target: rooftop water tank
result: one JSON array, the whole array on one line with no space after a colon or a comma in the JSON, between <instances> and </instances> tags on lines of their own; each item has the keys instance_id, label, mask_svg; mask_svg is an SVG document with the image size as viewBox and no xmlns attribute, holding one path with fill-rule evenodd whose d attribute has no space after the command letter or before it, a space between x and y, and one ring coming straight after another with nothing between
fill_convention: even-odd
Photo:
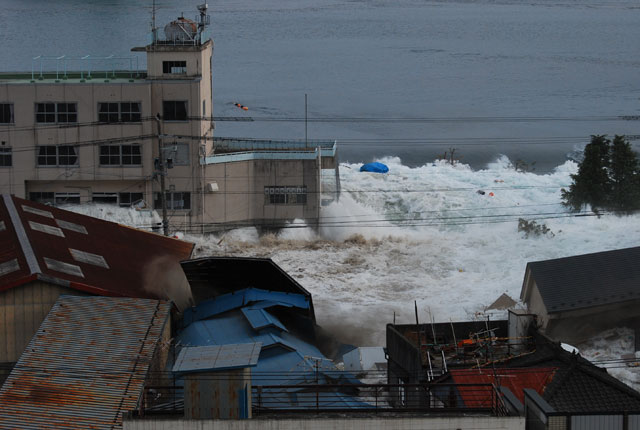
<instances>
[{"instance_id":1,"label":"rooftop water tank","mask_svg":"<svg viewBox=\"0 0 640 430\"><path fill-rule=\"evenodd\" d=\"M178 19L167 24L164 29L166 40L181 41L186 42L195 40L198 29L197 24L191 20L180 16Z\"/></svg>"}]
</instances>

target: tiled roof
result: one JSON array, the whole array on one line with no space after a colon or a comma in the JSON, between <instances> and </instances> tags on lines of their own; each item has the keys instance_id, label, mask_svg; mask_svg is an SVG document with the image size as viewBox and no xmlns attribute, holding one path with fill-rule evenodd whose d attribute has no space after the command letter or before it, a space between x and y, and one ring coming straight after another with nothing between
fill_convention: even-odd
<instances>
[{"instance_id":1,"label":"tiled roof","mask_svg":"<svg viewBox=\"0 0 640 430\"><path fill-rule=\"evenodd\" d=\"M640 299L640 247L629 248L575 256L564 258L528 263L527 270L535 281L548 312L551 313ZM523 300L526 292L527 285L523 285Z\"/></svg>"},{"instance_id":2,"label":"tiled roof","mask_svg":"<svg viewBox=\"0 0 640 430\"><path fill-rule=\"evenodd\" d=\"M553 378L543 391L542 396L550 405L560 412L581 412L630 411L640 411L640 393L634 390L609 374L605 369L597 367L582 357L564 350L560 345L553 342L541 334L535 334L536 348L533 352L513 359L506 363L507 368L528 368L553 367L557 369Z\"/></svg>"},{"instance_id":3,"label":"tiled roof","mask_svg":"<svg viewBox=\"0 0 640 430\"><path fill-rule=\"evenodd\" d=\"M61 296L51 310L0 390L0 429L31 429L54 428L81 429L105 429L122 428L122 413L136 408L153 357L170 313L170 303L155 300L101 297Z\"/></svg>"},{"instance_id":4,"label":"tiled roof","mask_svg":"<svg viewBox=\"0 0 640 430\"><path fill-rule=\"evenodd\" d=\"M193 248L193 244L44 205L4 194L0 200L0 220L5 228L0 228L0 292L36 279L48 281L98 295L164 299L171 298L180 306L184 306L179 297L170 297L167 291L168 285L152 288L160 284L156 278L166 278L175 274L185 280L178 262L189 258Z\"/></svg>"}]
</instances>

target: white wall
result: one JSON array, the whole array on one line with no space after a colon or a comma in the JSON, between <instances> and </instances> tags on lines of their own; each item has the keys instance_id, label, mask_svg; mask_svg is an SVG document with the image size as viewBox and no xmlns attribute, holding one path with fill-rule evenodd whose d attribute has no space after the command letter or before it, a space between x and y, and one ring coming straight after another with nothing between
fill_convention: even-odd
<instances>
[{"instance_id":1,"label":"white wall","mask_svg":"<svg viewBox=\"0 0 640 430\"><path fill-rule=\"evenodd\" d=\"M453 430L457 429L492 430L516 430L525 428L525 417L450 417L372 418L319 419L311 415L306 419L277 419L225 420L188 421L184 420L149 419L123 420L123 430L252 430L323 430L327 429L364 430L384 430L388 429L407 430Z\"/></svg>"}]
</instances>

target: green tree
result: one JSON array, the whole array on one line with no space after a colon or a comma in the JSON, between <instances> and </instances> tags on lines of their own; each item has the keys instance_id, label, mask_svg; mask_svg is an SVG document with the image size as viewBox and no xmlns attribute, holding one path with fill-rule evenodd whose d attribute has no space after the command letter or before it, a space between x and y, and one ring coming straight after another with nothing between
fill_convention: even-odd
<instances>
[{"instance_id":1,"label":"green tree","mask_svg":"<svg viewBox=\"0 0 640 430\"><path fill-rule=\"evenodd\" d=\"M621 211L630 212L640 209L640 165L636 153L632 150L629 142L622 136L616 135L612 143L610 156L611 204Z\"/></svg>"},{"instance_id":2,"label":"green tree","mask_svg":"<svg viewBox=\"0 0 640 430\"><path fill-rule=\"evenodd\" d=\"M571 207L576 212L588 204L595 210L608 207L608 197L610 190L610 183L608 174L609 160L609 151L610 141L603 135L593 135L589 144L585 147L583 160L579 165L578 173L572 176L573 182L568 191L563 190L562 195L565 205Z\"/></svg>"},{"instance_id":3,"label":"green tree","mask_svg":"<svg viewBox=\"0 0 640 430\"><path fill-rule=\"evenodd\" d=\"M636 153L632 150L629 142L622 136L616 135L613 142L604 135L596 135L591 137L591 142L585 147L583 160L579 165L578 174L572 175L573 183L568 190L562 190L562 196L565 205L576 211L588 204L595 211L600 209L620 211L627 214L640 209L640 163Z\"/></svg>"}]
</instances>

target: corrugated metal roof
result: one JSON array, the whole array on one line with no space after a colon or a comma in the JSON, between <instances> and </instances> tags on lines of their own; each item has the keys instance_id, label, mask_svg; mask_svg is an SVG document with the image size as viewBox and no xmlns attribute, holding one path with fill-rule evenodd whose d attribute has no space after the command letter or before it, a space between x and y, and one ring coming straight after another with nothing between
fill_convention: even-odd
<instances>
[{"instance_id":1,"label":"corrugated metal roof","mask_svg":"<svg viewBox=\"0 0 640 430\"><path fill-rule=\"evenodd\" d=\"M155 351L170 313L170 304L162 301L141 299L96 297L61 296L51 310L0 390L0 429L40 429L44 428L93 429L105 429L120 428L122 424L122 413L136 408Z\"/></svg>"},{"instance_id":2,"label":"corrugated metal roof","mask_svg":"<svg viewBox=\"0 0 640 430\"><path fill-rule=\"evenodd\" d=\"M185 326L195 321L206 319L243 306L253 302L263 303L269 302L257 308L251 306L250 310L276 306L285 303L284 307L296 307L300 309L309 309L310 305L309 298L303 295L276 291L270 291L253 288L247 288L241 290L219 296L214 299L209 300L199 303L197 307L193 307L185 310L184 314L183 323Z\"/></svg>"},{"instance_id":3,"label":"corrugated metal roof","mask_svg":"<svg viewBox=\"0 0 640 430\"><path fill-rule=\"evenodd\" d=\"M640 299L640 247L630 248L575 256L564 258L528 263L527 268L536 283L548 312L553 313ZM528 286L523 285L523 289Z\"/></svg>"},{"instance_id":4,"label":"corrugated metal roof","mask_svg":"<svg viewBox=\"0 0 640 430\"><path fill-rule=\"evenodd\" d=\"M253 367L257 365L260 352L262 345L259 341L254 343L234 344L193 347L183 347L181 350L172 370L175 373L186 373L227 370L240 368Z\"/></svg>"},{"instance_id":5,"label":"corrugated metal roof","mask_svg":"<svg viewBox=\"0 0 640 430\"><path fill-rule=\"evenodd\" d=\"M73 288L98 295L163 299L171 299L181 308L187 304L175 297L169 297L163 288L153 288L157 280L151 278L161 271L167 271L165 278L177 271L182 276L182 272L179 262L189 258L194 244L71 212L6 195L0 201L0 219L7 227L0 232L0 264L17 259L20 270L0 275L0 292L37 278L51 278ZM82 270L68 271L56 270L46 263L47 258L78 267Z\"/></svg>"},{"instance_id":6,"label":"corrugated metal roof","mask_svg":"<svg viewBox=\"0 0 640 430\"><path fill-rule=\"evenodd\" d=\"M269 313L263 309L257 309L241 308L243 313L252 327L252 328L256 330L260 330L269 327L275 327L285 331L288 331L284 325L274 316Z\"/></svg>"}]
</instances>

